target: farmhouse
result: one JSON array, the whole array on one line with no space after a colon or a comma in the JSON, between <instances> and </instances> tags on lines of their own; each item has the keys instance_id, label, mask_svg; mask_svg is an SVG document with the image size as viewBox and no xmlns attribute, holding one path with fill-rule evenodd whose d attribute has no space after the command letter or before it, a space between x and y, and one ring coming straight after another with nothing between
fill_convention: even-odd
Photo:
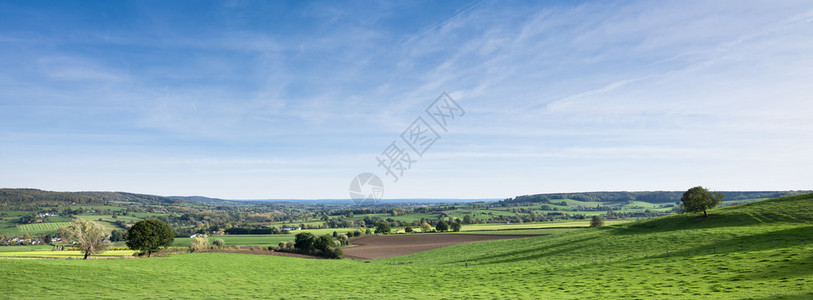
<instances>
[{"instance_id":1,"label":"farmhouse","mask_svg":"<svg viewBox=\"0 0 813 300\"><path fill-rule=\"evenodd\" d=\"M297 226L287 226L282 228L287 231L292 231L301 230L301 227Z\"/></svg>"}]
</instances>

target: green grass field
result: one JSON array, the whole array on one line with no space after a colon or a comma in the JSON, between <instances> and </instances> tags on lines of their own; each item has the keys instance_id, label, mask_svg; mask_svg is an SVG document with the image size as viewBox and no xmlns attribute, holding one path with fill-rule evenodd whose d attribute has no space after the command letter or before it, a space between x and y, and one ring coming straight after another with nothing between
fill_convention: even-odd
<instances>
[{"instance_id":1,"label":"green grass field","mask_svg":"<svg viewBox=\"0 0 813 300\"><path fill-rule=\"evenodd\" d=\"M697 219L698 215L673 215L649 220L590 229L579 229L555 235L457 245L403 256L364 262L349 260L319 260L257 255L208 253L175 255L146 259L82 261L78 260L28 260L0 259L0 271L5 293L23 298L37 298L54 292L65 298L279 298L396 298L401 299L514 298L573 299L597 298L606 299L810 299L813 295L813 245L805 246L803 241L813 241L813 194L782 198L712 210L710 219Z\"/></svg>"},{"instance_id":2,"label":"green grass field","mask_svg":"<svg viewBox=\"0 0 813 300\"><path fill-rule=\"evenodd\" d=\"M72 250L58 251L52 251L49 246L48 249L20 251L4 251L0 252L0 259L5 259L15 257L39 257L62 258L82 259L84 254L79 251ZM117 257L130 256L136 251L130 250L108 250L103 253L92 256L95 257Z\"/></svg>"},{"instance_id":3,"label":"green grass field","mask_svg":"<svg viewBox=\"0 0 813 300\"><path fill-rule=\"evenodd\" d=\"M27 233L32 234L30 235L49 233L55 233L59 227L68 226L71 222L57 222L53 223L39 223L20 225L17 226L17 229L20 234Z\"/></svg>"},{"instance_id":4,"label":"green grass field","mask_svg":"<svg viewBox=\"0 0 813 300\"><path fill-rule=\"evenodd\" d=\"M463 225L460 232L491 230L506 230L529 229L560 228L571 228L588 227L590 223L590 220L580 220L578 221L543 222L537 223L513 223L509 224L501 223L472 224L468 225ZM629 222L628 220L605 220L605 225L610 225L621 224Z\"/></svg>"},{"instance_id":5,"label":"green grass field","mask_svg":"<svg viewBox=\"0 0 813 300\"><path fill-rule=\"evenodd\" d=\"M217 239L223 239L226 246L276 246L281 242L294 241L294 235L290 234L284 235L217 235L208 237L209 241L212 242ZM192 239L190 238L175 238L173 245L173 247L188 247Z\"/></svg>"}]
</instances>

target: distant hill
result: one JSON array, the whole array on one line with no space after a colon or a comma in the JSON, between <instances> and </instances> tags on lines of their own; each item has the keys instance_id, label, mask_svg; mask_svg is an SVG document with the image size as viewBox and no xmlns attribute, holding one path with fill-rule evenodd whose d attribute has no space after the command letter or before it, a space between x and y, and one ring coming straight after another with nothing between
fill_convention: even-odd
<instances>
[{"instance_id":1,"label":"distant hill","mask_svg":"<svg viewBox=\"0 0 813 300\"><path fill-rule=\"evenodd\" d=\"M639 201L653 203L674 203L679 201L685 191L641 191L637 192L592 192L570 193L558 193L527 195L518 196L500 201L503 203L548 203L556 200L569 199L588 202L603 202L618 203L635 201ZM803 194L813 192L813 191L722 191L725 196L725 200L730 201L754 199L773 198Z\"/></svg>"},{"instance_id":2,"label":"distant hill","mask_svg":"<svg viewBox=\"0 0 813 300\"><path fill-rule=\"evenodd\" d=\"M200 196L170 196L166 198L182 200L192 202L202 203L214 205L232 205L241 201L233 200L228 200L216 198L212 198Z\"/></svg>"},{"instance_id":3,"label":"distant hill","mask_svg":"<svg viewBox=\"0 0 813 300\"><path fill-rule=\"evenodd\" d=\"M190 201L182 199L177 199L152 195L139 194L120 192L60 192L46 191L35 189L0 189L0 209L9 208L22 208L33 205L38 205L55 206L60 204L73 205L104 205L110 203L134 204L149 205L178 205L190 203Z\"/></svg>"},{"instance_id":4,"label":"distant hill","mask_svg":"<svg viewBox=\"0 0 813 300\"><path fill-rule=\"evenodd\" d=\"M12 207L19 207L34 204L46 204L57 205L61 203L84 205L104 205L104 200L99 198L76 193L43 191L35 189L0 189L0 209Z\"/></svg>"}]
</instances>

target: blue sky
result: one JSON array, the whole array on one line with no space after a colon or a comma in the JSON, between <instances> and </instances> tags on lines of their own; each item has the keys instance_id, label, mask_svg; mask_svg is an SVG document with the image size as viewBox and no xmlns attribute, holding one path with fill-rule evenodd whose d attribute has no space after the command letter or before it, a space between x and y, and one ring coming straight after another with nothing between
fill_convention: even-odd
<instances>
[{"instance_id":1,"label":"blue sky","mask_svg":"<svg viewBox=\"0 0 813 300\"><path fill-rule=\"evenodd\" d=\"M235 199L288 198L347 198L350 181L361 172L377 173L385 183L384 198L502 198L532 193L621 190L684 190L700 184L715 190L770 190L811 189L813 162L813 5L808 1L436 1L283 2L247 1L107 1L91 2L1 1L0 6L0 186L66 191L100 190L172 195L198 195ZM395 183L375 159L444 91L466 111L441 136Z\"/></svg>"}]
</instances>

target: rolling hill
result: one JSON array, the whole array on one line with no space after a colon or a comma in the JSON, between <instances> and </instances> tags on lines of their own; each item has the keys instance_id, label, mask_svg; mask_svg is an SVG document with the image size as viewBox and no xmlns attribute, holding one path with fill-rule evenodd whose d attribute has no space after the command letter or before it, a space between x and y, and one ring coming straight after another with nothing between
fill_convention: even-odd
<instances>
[{"instance_id":1,"label":"rolling hill","mask_svg":"<svg viewBox=\"0 0 813 300\"><path fill-rule=\"evenodd\" d=\"M622 191L620 192L591 192L569 193L556 193L544 194L524 195L506 199L501 202L506 203L548 203L559 200L569 199L587 202L602 202L613 203L638 201L652 203L672 203L679 202L682 195L685 191L646 191L632 192ZM727 201L740 201L744 200L773 198L810 193L813 191L722 191Z\"/></svg>"},{"instance_id":2,"label":"rolling hill","mask_svg":"<svg viewBox=\"0 0 813 300\"><path fill-rule=\"evenodd\" d=\"M677 298L730 299L809 299L813 294L813 250L807 244L813 237L813 194L767 200L750 204L710 210L710 218L699 218L698 214L672 215L633 223L581 230L557 235L456 245L404 256L363 262L350 260L318 260L271 256L212 253L186 254L150 259L83 261L51 260L0 260L0 273L8 294L23 295L28 291L69 290L73 298L97 297L184 298L204 297L249 298L361 298L388 297L418 299L433 298L527 298L563 299L579 298L672 299ZM72 274L83 273L81 278L59 276L54 270Z\"/></svg>"}]
</instances>

